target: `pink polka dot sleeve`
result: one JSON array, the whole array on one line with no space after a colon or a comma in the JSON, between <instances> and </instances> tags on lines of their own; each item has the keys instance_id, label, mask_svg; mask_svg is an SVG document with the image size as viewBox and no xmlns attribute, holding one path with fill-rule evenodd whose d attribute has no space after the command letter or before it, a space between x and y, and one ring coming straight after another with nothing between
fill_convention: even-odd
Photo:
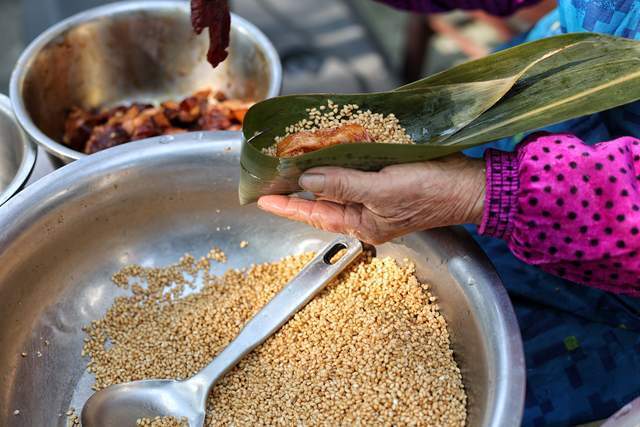
<instances>
[{"instance_id":1,"label":"pink polka dot sleeve","mask_svg":"<svg viewBox=\"0 0 640 427\"><path fill-rule=\"evenodd\" d=\"M581 140L571 135L536 134L520 145L514 154L489 149L486 155L487 169L487 193L480 233L504 239L516 257L548 272L575 282L622 294L640 297L640 141L629 136L591 146L584 145Z\"/></svg>"}]
</instances>

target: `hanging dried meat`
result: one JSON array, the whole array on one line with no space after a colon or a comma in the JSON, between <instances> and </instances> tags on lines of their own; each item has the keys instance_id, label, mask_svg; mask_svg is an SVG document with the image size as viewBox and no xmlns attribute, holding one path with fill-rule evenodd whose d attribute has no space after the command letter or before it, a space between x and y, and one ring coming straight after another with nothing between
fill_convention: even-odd
<instances>
[{"instance_id":1,"label":"hanging dried meat","mask_svg":"<svg viewBox=\"0 0 640 427\"><path fill-rule=\"evenodd\" d=\"M226 59L228 54L227 51L230 41L230 27L231 23L230 10L228 0L191 0L191 19L193 28L196 34L201 34L205 28L209 28L209 34L210 44L207 56L208 60L214 68Z\"/></svg>"}]
</instances>

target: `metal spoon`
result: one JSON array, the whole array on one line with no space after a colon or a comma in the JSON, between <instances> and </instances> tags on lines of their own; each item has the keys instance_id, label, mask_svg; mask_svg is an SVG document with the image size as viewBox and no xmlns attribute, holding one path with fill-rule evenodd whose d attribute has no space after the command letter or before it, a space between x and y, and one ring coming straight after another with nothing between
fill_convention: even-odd
<instances>
[{"instance_id":1,"label":"metal spoon","mask_svg":"<svg viewBox=\"0 0 640 427\"><path fill-rule=\"evenodd\" d=\"M83 407L81 418L83 427L134 427L139 418L153 418L157 416L168 416L187 419L191 427L200 427L204 425L207 397L212 386L247 354L257 347L278 330L321 291L325 286L357 258L363 250L362 244L356 239L348 237L340 237L326 247L281 291L248 322L233 341L207 366L194 376L184 381L168 380L145 380L111 386L94 394ZM332 263L332 258L342 249L347 250L338 260Z\"/></svg>"}]
</instances>

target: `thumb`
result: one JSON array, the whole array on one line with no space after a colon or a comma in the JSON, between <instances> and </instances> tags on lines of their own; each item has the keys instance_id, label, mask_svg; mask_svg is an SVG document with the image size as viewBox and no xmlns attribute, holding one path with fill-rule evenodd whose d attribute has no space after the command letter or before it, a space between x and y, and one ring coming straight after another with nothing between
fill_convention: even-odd
<instances>
[{"instance_id":1,"label":"thumb","mask_svg":"<svg viewBox=\"0 0 640 427\"><path fill-rule=\"evenodd\" d=\"M307 171L299 178L299 185L306 191L312 192L321 198L339 202L363 203L370 198L375 188L377 188L377 174L373 172L364 172L350 169L335 167L324 167L320 168L314 168Z\"/></svg>"}]
</instances>

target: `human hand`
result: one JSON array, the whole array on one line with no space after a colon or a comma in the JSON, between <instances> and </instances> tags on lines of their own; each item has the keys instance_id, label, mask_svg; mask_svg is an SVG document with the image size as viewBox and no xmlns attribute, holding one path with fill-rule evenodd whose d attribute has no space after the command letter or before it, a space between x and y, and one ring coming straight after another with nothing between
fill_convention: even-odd
<instances>
[{"instance_id":1,"label":"human hand","mask_svg":"<svg viewBox=\"0 0 640 427\"><path fill-rule=\"evenodd\" d=\"M302 188L316 195L316 200L312 201L289 196L264 196L259 199L258 205L261 209L286 218L307 223L322 230L351 235L367 243L380 244L411 232L451 225L470 223L479 224L482 218L485 190L484 161L469 159L461 155L454 155L441 159L419 163L389 166L378 172L365 172L334 167L315 168L307 171L300 177L299 183Z\"/></svg>"}]
</instances>

